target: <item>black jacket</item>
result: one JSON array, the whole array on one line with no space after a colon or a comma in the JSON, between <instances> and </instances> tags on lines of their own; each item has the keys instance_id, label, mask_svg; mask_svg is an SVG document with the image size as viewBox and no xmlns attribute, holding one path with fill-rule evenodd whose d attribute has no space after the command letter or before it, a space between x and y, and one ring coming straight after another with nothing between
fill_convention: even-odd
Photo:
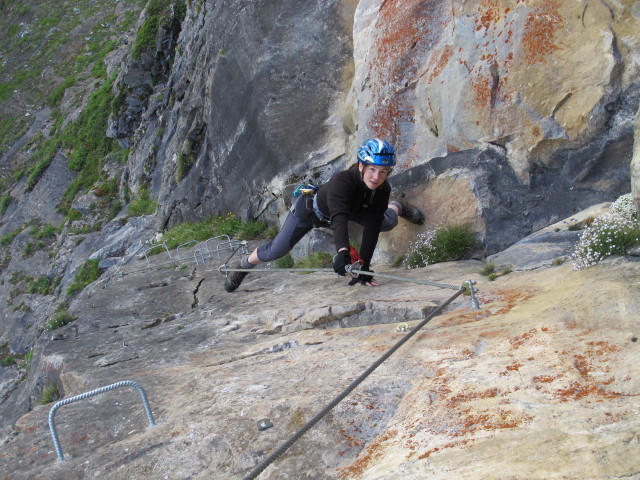
<instances>
[{"instance_id":1,"label":"black jacket","mask_svg":"<svg viewBox=\"0 0 640 480\"><path fill-rule=\"evenodd\" d=\"M322 213L329 217L336 250L344 247L349 248L348 220L356 221L364 227L360 250L360 255L364 262L363 270L369 269L370 261L376 247L384 214L387 209L391 191L390 186L386 180L382 186L375 190L371 190L367 188L357 168L352 168L337 173L317 191L317 198L318 206Z\"/></svg>"}]
</instances>

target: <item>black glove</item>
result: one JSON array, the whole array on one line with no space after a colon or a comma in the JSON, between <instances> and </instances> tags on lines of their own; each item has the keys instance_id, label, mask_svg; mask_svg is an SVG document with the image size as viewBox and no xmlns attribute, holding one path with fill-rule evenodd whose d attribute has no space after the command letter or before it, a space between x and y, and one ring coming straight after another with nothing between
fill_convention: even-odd
<instances>
[{"instance_id":1,"label":"black glove","mask_svg":"<svg viewBox=\"0 0 640 480\"><path fill-rule=\"evenodd\" d=\"M347 272L345 267L351 264L351 258L350 254L348 250L342 250L335 255L333 259L333 268L335 272L341 276L345 276Z\"/></svg>"},{"instance_id":2,"label":"black glove","mask_svg":"<svg viewBox=\"0 0 640 480\"><path fill-rule=\"evenodd\" d=\"M349 283L350 286L355 286L353 285L360 284L365 285L370 282L374 280L372 275L362 275L362 274L357 277L353 278ZM368 271L372 272L373 274L373 271L369 269Z\"/></svg>"}]
</instances>

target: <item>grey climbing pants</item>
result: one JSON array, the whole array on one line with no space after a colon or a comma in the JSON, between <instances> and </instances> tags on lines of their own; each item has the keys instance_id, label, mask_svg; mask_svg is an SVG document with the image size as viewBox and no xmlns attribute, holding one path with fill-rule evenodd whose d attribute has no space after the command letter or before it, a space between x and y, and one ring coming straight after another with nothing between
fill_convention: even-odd
<instances>
[{"instance_id":1,"label":"grey climbing pants","mask_svg":"<svg viewBox=\"0 0 640 480\"><path fill-rule=\"evenodd\" d=\"M313 207L313 195L301 195L295 201L285 221L283 226L275 238L268 242L259 246L257 250L257 255L260 261L265 262L273 261L286 255L311 229L321 227L330 228L329 223L321 220L316 216ZM392 230L398 223L398 217L395 211L387 207L381 227L380 232L386 232Z\"/></svg>"}]
</instances>

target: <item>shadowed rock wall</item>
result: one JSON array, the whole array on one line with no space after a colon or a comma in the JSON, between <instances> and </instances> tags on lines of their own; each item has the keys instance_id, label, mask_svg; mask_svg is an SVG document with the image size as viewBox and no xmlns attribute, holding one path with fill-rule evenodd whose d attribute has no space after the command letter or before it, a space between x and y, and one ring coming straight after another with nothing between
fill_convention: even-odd
<instances>
[{"instance_id":1,"label":"shadowed rock wall","mask_svg":"<svg viewBox=\"0 0 640 480\"><path fill-rule=\"evenodd\" d=\"M258 215L273 199L268 187L273 182L281 187L288 176L304 174L315 150L324 151L323 161L332 160L344 152L340 115L332 119L343 100L352 71L351 29L354 1L323 1L308 2L286 0L282 2L239 1L230 5L206 1L198 12L190 9L184 22L179 48L182 53L176 58L172 74L163 91L165 105L158 105L140 145L155 145L155 165L147 176L144 169L151 146L139 149L132 156L130 167L133 184L152 178L153 191L160 204L160 225L168 225L207 214L232 212L252 217ZM176 178L176 165L182 158L190 157L194 164L184 179ZM157 131L162 131L162 139L157 138Z\"/></svg>"}]
</instances>

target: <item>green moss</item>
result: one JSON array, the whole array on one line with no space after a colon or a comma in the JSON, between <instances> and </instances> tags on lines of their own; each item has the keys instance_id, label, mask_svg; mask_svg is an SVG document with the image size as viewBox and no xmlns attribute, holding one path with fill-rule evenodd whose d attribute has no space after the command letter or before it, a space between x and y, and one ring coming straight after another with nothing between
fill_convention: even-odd
<instances>
[{"instance_id":1,"label":"green moss","mask_svg":"<svg viewBox=\"0 0 640 480\"><path fill-rule=\"evenodd\" d=\"M70 208L67 214L67 221L71 222L82 219L82 215L80 211L72 208L71 210Z\"/></svg>"},{"instance_id":2,"label":"green moss","mask_svg":"<svg viewBox=\"0 0 640 480\"><path fill-rule=\"evenodd\" d=\"M0 365L4 366L2 367L7 367L12 366L15 362L15 357L12 355L8 355L3 357L2 358L0 361Z\"/></svg>"},{"instance_id":3,"label":"green moss","mask_svg":"<svg viewBox=\"0 0 640 480\"><path fill-rule=\"evenodd\" d=\"M237 231L235 235L239 238L245 240L249 240L257 238L268 237L267 224L261 221L257 220L249 220L240 224Z\"/></svg>"},{"instance_id":4,"label":"green moss","mask_svg":"<svg viewBox=\"0 0 640 480\"><path fill-rule=\"evenodd\" d=\"M58 136L53 136L55 137L46 140L42 146L34 152L34 154L31 159L31 162L36 164L30 169L24 191L27 192L31 191L35 186L50 164L58 150L60 146L60 140Z\"/></svg>"},{"instance_id":5,"label":"green moss","mask_svg":"<svg viewBox=\"0 0 640 480\"><path fill-rule=\"evenodd\" d=\"M62 327L76 320L77 319L66 310L62 309L55 314L52 320L48 322L46 326L47 330L54 330L58 328Z\"/></svg>"},{"instance_id":6,"label":"green moss","mask_svg":"<svg viewBox=\"0 0 640 480\"><path fill-rule=\"evenodd\" d=\"M29 126L26 117L22 116L11 115L4 113L0 117L0 154L4 153L15 140L18 139L28 130Z\"/></svg>"},{"instance_id":7,"label":"green moss","mask_svg":"<svg viewBox=\"0 0 640 480\"><path fill-rule=\"evenodd\" d=\"M179 182L183 180L186 176L194 164L196 160L192 153L179 153L177 157L176 170L176 180Z\"/></svg>"},{"instance_id":8,"label":"green moss","mask_svg":"<svg viewBox=\"0 0 640 480\"><path fill-rule=\"evenodd\" d=\"M267 238L263 236L268 230L263 222L250 220L251 221L244 222L234 214L230 213L225 217L220 216L214 217L209 217L203 220L196 222L187 222L175 226L163 234L162 242L166 244L168 249L173 249L182 244L192 241L204 241L208 239L222 235L228 235L229 237L247 239L249 238L239 236L243 234L257 235L251 238ZM151 253L155 254L160 253L161 249L156 249Z\"/></svg>"},{"instance_id":9,"label":"green moss","mask_svg":"<svg viewBox=\"0 0 640 480\"><path fill-rule=\"evenodd\" d=\"M23 231L25 227L24 226L18 228L11 232L1 237L0 238L0 245L4 246L7 245L11 244L17 235Z\"/></svg>"},{"instance_id":10,"label":"green moss","mask_svg":"<svg viewBox=\"0 0 640 480\"><path fill-rule=\"evenodd\" d=\"M54 108L59 106L65 93L66 89L74 85L77 81L75 76L71 76L66 78L63 82L54 88L47 98L47 103L50 107Z\"/></svg>"},{"instance_id":11,"label":"green moss","mask_svg":"<svg viewBox=\"0 0 640 480\"><path fill-rule=\"evenodd\" d=\"M54 239L58 232L57 228L50 224L47 224L43 226L36 226L32 228L29 232L34 238L39 239Z\"/></svg>"},{"instance_id":12,"label":"green moss","mask_svg":"<svg viewBox=\"0 0 640 480\"><path fill-rule=\"evenodd\" d=\"M495 272L495 263L491 262L485 262L484 267L478 272L482 275L487 276Z\"/></svg>"},{"instance_id":13,"label":"green moss","mask_svg":"<svg viewBox=\"0 0 640 480\"><path fill-rule=\"evenodd\" d=\"M294 260L291 254L287 253L284 257L277 259L275 263L277 268L293 268L295 264Z\"/></svg>"},{"instance_id":14,"label":"green moss","mask_svg":"<svg viewBox=\"0 0 640 480\"><path fill-rule=\"evenodd\" d=\"M91 188L98 179L105 159L109 154L120 150L115 141L107 137L106 133L111 106L114 99L111 89L111 81L106 81L89 98L87 106L76 121L69 124L61 136L62 146L72 152L68 163L69 168L78 172L77 176L66 190L58 207L62 211L67 211L76 195L83 190Z\"/></svg>"},{"instance_id":15,"label":"green moss","mask_svg":"<svg viewBox=\"0 0 640 480\"><path fill-rule=\"evenodd\" d=\"M7 194L0 197L0 215L4 215L4 214L7 210L12 198L9 194Z\"/></svg>"},{"instance_id":16,"label":"green moss","mask_svg":"<svg viewBox=\"0 0 640 480\"><path fill-rule=\"evenodd\" d=\"M26 242L23 248L23 254L25 258L30 256L32 255L37 251L42 250L46 246L44 242L39 241L37 242Z\"/></svg>"}]
</instances>

